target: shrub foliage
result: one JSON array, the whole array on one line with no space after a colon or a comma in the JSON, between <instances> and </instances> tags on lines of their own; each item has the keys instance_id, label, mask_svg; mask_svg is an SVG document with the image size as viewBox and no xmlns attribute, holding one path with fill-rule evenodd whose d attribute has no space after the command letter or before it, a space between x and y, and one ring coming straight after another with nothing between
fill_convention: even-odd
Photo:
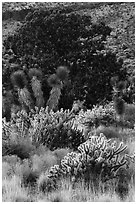
<instances>
[{"instance_id":1,"label":"shrub foliage","mask_svg":"<svg viewBox=\"0 0 137 204\"><path fill-rule=\"evenodd\" d=\"M55 73L55 68L61 65L69 67L69 82L65 87L60 102L60 106L66 108L70 108L74 99L85 99L86 106L90 107L105 98L109 100L111 99L111 94L112 88L110 85L110 77L118 75L120 80L124 80L126 77L126 72L122 67L122 62L117 60L115 53L107 52L105 46L106 38L111 34L111 28L102 23L94 24L90 16L82 15L70 11L72 10L65 8L61 10L55 9L36 10L28 14L24 23L21 28L17 30L15 34L7 38L4 43L5 48L4 57L10 48L13 50L14 58L12 53L12 64L8 59L4 58L3 63L3 80L5 86L9 85L8 78L13 70L15 71L18 66L27 71L33 67L40 69L43 73L42 86L43 84L43 93L45 97L49 94L49 90L46 88L47 84L44 80L45 76Z\"/></svg>"}]
</instances>

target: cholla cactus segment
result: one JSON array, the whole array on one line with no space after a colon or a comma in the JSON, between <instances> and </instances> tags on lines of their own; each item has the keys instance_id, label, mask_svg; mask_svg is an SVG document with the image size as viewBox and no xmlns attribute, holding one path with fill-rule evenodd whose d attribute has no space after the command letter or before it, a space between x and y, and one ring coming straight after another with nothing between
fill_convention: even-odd
<instances>
[{"instance_id":1,"label":"cholla cactus segment","mask_svg":"<svg viewBox=\"0 0 137 204\"><path fill-rule=\"evenodd\" d=\"M56 171L50 171L50 177L52 173L53 178L56 174L56 178L58 178L58 176L65 175L69 175L77 177L77 176L82 175L84 176L84 173L90 170L91 175L92 174L97 173L101 175L107 179L112 178L117 172L120 167L125 165L126 163L126 158L120 156L120 155L122 151L123 153L126 148L123 143L117 144L116 143L111 141L111 139L107 140L107 138L102 134L99 135L101 136L92 136L84 143L79 146L78 149L79 152L72 152L67 154L61 162L60 167L59 165L57 169L56 167ZM51 169L52 170L55 168Z\"/></svg>"},{"instance_id":2,"label":"cholla cactus segment","mask_svg":"<svg viewBox=\"0 0 137 204\"><path fill-rule=\"evenodd\" d=\"M34 95L36 99L36 106L40 109L42 107L44 107L44 101L43 94L41 86L41 83L36 76L33 76L31 80L31 84Z\"/></svg>"},{"instance_id":3,"label":"cholla cactus segment","mask_svg":"<svg viewBox=\"0 0 137 204\"><path fill-rule=\"evenodd\" d=\"M11 77L11 81L13 85L18 87L19 89L23 89L26 85L26 78L25 73L21 70L19 70L17 71L13 73L12 73Z\"/></svg>"},{"instance_id":4,"label":"cholla cactus segment","mask_svg":"<svg viewBox=\"0 0 137 204\"><path fill-rule=\"evenodd\" d=\"M52 110L56 110L58 106L59 98L60 100L61 91L61 87L53 87L50 93L50 96L48 100L46 105L48 106L50 112L51 109Z\"/></svg>"}]
</instances>

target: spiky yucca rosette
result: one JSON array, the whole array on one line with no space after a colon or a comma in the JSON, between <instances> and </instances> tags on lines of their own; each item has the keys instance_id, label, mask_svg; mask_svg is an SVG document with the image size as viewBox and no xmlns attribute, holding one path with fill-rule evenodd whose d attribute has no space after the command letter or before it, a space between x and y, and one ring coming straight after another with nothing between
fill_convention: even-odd
<instances>
[{"instance_id":1,"label":"spiky yucca rosette","mask_svg":"<svg viewBox=\"0 0 137 204\"><path fill-rule=\"evenodd\" d=\"M60 86L61 83L57 75L55 74L51 74L53 75L50 75L47 81L50 87Z\"/></svg>"},{"instance_id":2,"label":"spiky yucca rosette","mask_svg":"<svg viewBox=\"0 0 137 204\"><path fill-rule=\"evenodd\" d=\"M37 78L40 82L42 78L42 72L36 68L32 68L28 71L30 72L28 74L31 80L34 76L37 77Z\"/></svg>"},{"instance_id":3,"label":"spiky yucca rosette","mask_svg":"<svg viewBox=\"0 0 137 204\"><path fill-rule=\"evenodd\" d=\"M29 76L31 80L31 84L34 95L36 99L36 106L39 108L44 107L44 101L43 94L42 90L41 85L42 72L35 68L34 69L30 69L29 74Z\"/></svg>"},{"instance_id":4,"label":"spiky yucca rosette","mask_svg":"<svg viewBox=\"0 0 137 204\"><path fill-rule=\"evenodd\" d=\"M63 66L59 66L56 71L57 76L61 81L65 81L68 77L68 72L69 74L67 67Z\"/></svg>"},{"instance_id":5,"label":"spiky yucca rosette","mask_svg":"<svg viewBox=\"0 0 137 204\"><path fill-rule=\"evenodd\" d=\"M17 71L11 74L11 81L13 85L13 86L17 86L18 88L23 89L26 85L27 83L25 74L22 70L18 70L20 71Z\"/></svg>"},{"instance_id":6,"label":"spiky yucca rosette","mask_svg":"<svg viewBox=\"0 0 137 204\"><path fill-rule=\"evenodd\" d=\"M25 78L25 73L21 70L14 72L11 76L11 81L15 88L16 86L18 89L19 102L21 103L23 109L26 109L27 106L30 110L33 108L33 101L32 101L30 93L26 87L27 83L26 76Z\"/></svg>"}]
</instances>

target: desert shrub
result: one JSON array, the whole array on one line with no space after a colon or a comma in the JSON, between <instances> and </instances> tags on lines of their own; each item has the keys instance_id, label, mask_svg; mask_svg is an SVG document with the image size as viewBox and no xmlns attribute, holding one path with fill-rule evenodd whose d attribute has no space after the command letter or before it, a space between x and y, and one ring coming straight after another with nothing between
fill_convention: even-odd
<instances>
[{"instance_id":1,"label":"desert shrub","mask_svg":"<svg viewBox=\"0 0 137 204\"><path fill-rule=\"evenodd\" d=\"M53 155L51 151L47 151L47 152L44 153L46 154L40 155L39 156L35 154L31 157L32 164L32 168L34 172L35 171L39 173L39 174L43 172L45 172L45 170L47 170L52 166L56 164L57 164L57 158Z\"/></svg>"},{"instance_id":2,"label":"desert shrub","mask_svg":"<svg viewBox=\"0 0 137 204\"><path fill-rule=\"evenodd\" d=\"M2 157L2 161L5 162L9 163L11 165L15 165L17 163L21 161L19 157L15 155L9 155L11 156L7 155Z\"/></svg>"},{"instance_id":3,"label":"desert shrub","mask_svg":"<svg viewBox=\"0 0 137 204\"><path fill-rule=\"evenodd\" d=\"M6 162L2 162L2 177L3 179L8 178L13 176L14 172L12 166L8 163Z\"/></svg>"},{"instance_id":4,"label":"desert shrub","mask_svg":"<svg viewBox=\"0 0 137 204\"><path fill-rule=\"evenodd\" d=\"M10 122L6 122L3 118L3 154L9 153L12 154L18 154L18 156L26 158L35 150L35 148L42 144L47 146L51 151L58 148L62 148L69 147L75 150L79 145L81 143L85 140L83 134L73 125L74 123L75 114L72 113L68 110L63 111L63 108L59 111L55 112L51 111L49 113L48 108L41 108L40 112L37 107L33 112L27 113L23 111L19 112L12 118Z\"/></svg>"},{"instance_id":5,"label":"desert shrub","mask_svg":"<svg viewBox=\"0 0 137 204\"><path fill-rule=\"evenodd\" d=\"M135 124L135 105L133 104L125 104L125 108L124 119L124 125L130 128L134 128Z\"/></svg>"},{"instance_id":6,"label":"desert shrub","mask_svg":"<svg viewBox=\"0 0 137 204\"><path fill-rule=\"evenodd\" d=\"M14 117L8 122L6 122L5 118L1 121L3 122L2 127L2 152L3 156L6 155L17 155L20 159L29 158L31 154L35 149L35 147L32 143L31 138L29 138L27 134L28 132L28 120L26 112L22 111L23 112L18 112L15 119Z\"/></svg>"},{"instance_id":7,"label":"desert shrub","mask_svg":"<svg viewBox=\"0 0 137 204\"><path fill-rule=\"evenodd\" d=\"M67 156L68 153L72 151L71 150L67 148L63 148L59 149L59 148L53 151L53 155L55 155L57 159L57 164L60 164L61 160L66 156Z\"/></svg>"},{"instance_id":8,"label":"desert shrub","mask_svg":"<svg viewBox=\"0 0 137 204\"><path fill-rule=\"evenodd\" d=\"M102 133L105 135L107 139L111 139L113 138L117 139L115 138L120 139L121 139L121 135L120 134L116 128L112 126L108 127L103 126L99 126L96 130L96 135L99 136L101 132Z\"/></svg>"},{"instance_id":9,"label":"desert shrub","mask_svg":"<svg viewBox=\"0 0 137 204\"><path fill-rule=\"evenodd\" d=\"M21 178L21 182L25 187L29 186L33 186L35 185L37 180L39 176L38 172L33 170L32 167L32 161L29 159L25 159L21 162L23 163L21 163L15 167L15 169L16 175L17 175Z\"/></svg>"},{"instance_id":10,"label":"desert shrub","mask_svg":"<svg viewBox=\"0 0 137 204\"><path fill-rule=\"evenodd\" d=\"M37 183L39 191L46 192L50 192L56 189L56 183L46 175L47 174L42 173L37 181Z\"/></svg>"},{"instance_id":11,"label":"desert shrub","mask_svg":"<svg viewBox=\"0 0 137 204\"><path fill-rule=\"evenodd\" d=\"M110 103L105 105L99 105L93 106L92 110L89 110L91 109L85 111L82 109L76 117L75 124L80 125L84 125L88 127L90 129L92 127L98 127L99 125L103 125L108 126L116 123L116 115L115 110L113 104L113 102Z\"/></svg>"},{"instance_id":12,"label":"desert shrub","mask_svg":"<svg viewBox=\"0 0 137 204\"><path fill-rule=\"evenodd\" d=\"M2 188L3 202L17 202L18 199L19 201L20 202L27 202L31 201L30 197L29 197L28 193L25 188L22 187L21 180L19 177L14 175L11 179L4 179L2 183Z\"/></svg>"},{"instance_id":13,"label":"desert shrub","mask_svg":"<svg viewBox=\"0 0 137 204\"><path fill-rule=\"evenodd\" d=\"M29 158L32 152L34 151L35 147L36 146L33 146L31 141L30 138L26 138L20 137L23 135L19 135L19 132L13 128L16 128L14 127L8 127L8 130L9 132L5 134L3 133L4 136L2 137L6 137L3 139L2 148L2 152L3 156L6 155L16 155L21 159Z\"/></svg>"},{"instance_id":14,"label":"desert shrub","mask_svg":"<svg viewBox=\"0 0 137 204\"><path fill-rule=\"evenodd\" d=\"M73 114L68 110L63 111L63 108L59 111L55 112L52 111L48 112L48 108L46 109L42 109L37 113L31 116L30 120L31 124L29 130L29 135L35 143L36 142L45 145L51 150L53 150L59 148L69 147L75 149L76 149L79 144L83 141L84 141L84 137L82 133L78 130L75 128L73 128L73 126L75 115Z\"/></svg>"},{"instance_id":15,"label":"desert shrub","mask_svg":"<svg viewBox=\"0 0 137 204\"><path fill-rule=\"evenodd\" d=\"M55 67L62 65L68 66L70 71L69 75L70 83L64 87L62 94L63 94L60 101L60 107L71 108L74 98L82 100L85 99L85 104L89 107L104 99L111 100L111 94L112 88L110 85L110 78L113 76L118 75L120 80L124 80L126 77L126 72L122 67L122 62L117 59L116 55L105 48L106 37L109 36L111 32L111 28L100 22L96 24L92 22L92 18L90 16L82 15L74 12L70 12L74 9L56 9L42 9L29 13L23 25L13 35L8 37L4 42L5 50L3 54L4 58L10 47L16 57L15 64L23 69L25 65L26 72L33 67L38 67L43 73L42 86L43 84L43 94L46 99L49 94L49 90L45 82L44 75L48 76L55 73ZM11 64L4 61L3 64L3 78L4 86L10 86L8 81L11 71ZM17 68L13 68L14 71Z\"/></svg>"}]
</instances>

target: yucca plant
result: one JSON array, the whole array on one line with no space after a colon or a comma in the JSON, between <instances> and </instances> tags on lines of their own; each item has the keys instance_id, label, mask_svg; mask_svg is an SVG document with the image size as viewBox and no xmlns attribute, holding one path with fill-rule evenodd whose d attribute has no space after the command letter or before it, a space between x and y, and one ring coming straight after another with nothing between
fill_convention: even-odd
<instances>
[{"instance_id":1,"label":"yucca plant","mask_svg":"<svg viewBox=\"0 0 137 204\"><path fill-rule=\"evenodd\" d=\"M36 103L35 105L40 109L42 107L44 107L44 99L42 90L41 85L42 72L39 70L35 68L33 68L29 70L29 76L31 80L31 84L34 95L36 99Z\"/></svg>"},{"instance_id":2,"label":"yucca plant","mask_svg":"<svg viewBox=\"0 0 137 204\"><path fill-rule=\"evenodd\" d=\"M68 75L68 69L66 67L62 66L61 66L57 68L56 73L57 74L52 74L48 79L48 83L51 88L52 86L52 91L51 89L49 100L48 100L46 105L48 106L50 112L50 110L56 110L58 109L58 105L61 94L61 90L63 87L63 82L67 79Z\"/></svg>"},{"instance_id":3,"label":"yucca plant","mask_svg":"<svg viewBox=\"0 0 137 204\"><path fill-rule=\"evenodd\" d=\"M11 81L15 89L16 87L18 91L19 102L21 103L23 109L27 110L29 108L30 111L33 107L33 103L30 93L27 88L27 82L25 74L22 70L21 70L14 72L11 76Z\"/></svg>"}]
</instances>

